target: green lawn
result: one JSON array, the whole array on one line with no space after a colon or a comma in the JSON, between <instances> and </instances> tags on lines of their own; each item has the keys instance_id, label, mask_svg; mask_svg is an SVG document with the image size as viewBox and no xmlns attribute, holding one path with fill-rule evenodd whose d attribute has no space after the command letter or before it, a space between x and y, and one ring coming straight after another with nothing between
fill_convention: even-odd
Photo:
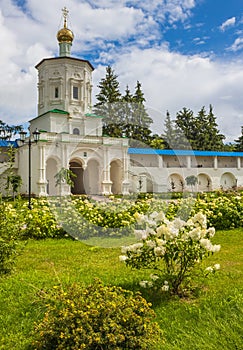
<instances>
[{"instance_id":1,"label":"green lawn","mask_svg":"<svg viewBox=\"0 0 243 350\"><path fill-rule=\"evenodd\" d=\"M31 342L31 331L33 330L34 322L40 320L43 315L40 299L42 290L60 283L64 284L78 281L85 285L91 282L94 277L98 277L108 284L119 285L126 289L139 290L138 282L146 276L145 272L132 271L119 261L120 248L100 248L88 246L77 241L48 239L44 241L29 241L18 261L15 272L11 276L0 279L0 349L9 350L26 350ZM243 229L224 231L217 232L213 240L221 245L221 251L207 260L206 265L220 263L221 269L214 277L202 282L197 296L189 299L169 298L153 299L150 294L143 295L152 302L164 336L164 342L159 345L157 349L176 350L197 350L243 349Z\"/></svg>"}]
</instances>

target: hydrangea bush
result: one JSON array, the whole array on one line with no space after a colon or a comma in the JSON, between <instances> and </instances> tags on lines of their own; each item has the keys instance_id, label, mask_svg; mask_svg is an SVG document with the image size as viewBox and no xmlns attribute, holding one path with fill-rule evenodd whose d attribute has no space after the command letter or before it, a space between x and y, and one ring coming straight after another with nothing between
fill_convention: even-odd
<instances>
[{"instance_id":1,"label":"hydrangea bush","mask_svg":"<svg viewBox=\"0 0 243 350\"><path fill-rule=\"evenodd\" d=\"M203 212L207 217L208 222L217 229L221 230L226 229L231 229L241 227L243 227L243 193L232 192L226 193L218 191L218 192L207 193L201 194L195 203L193 210L194 213L198 212L199 210Z\"/></svg>"},{"instance_id":2,"label":"hydrangea bush","mask_svg":"<svg viewBox=\"0 0 243 350\"><path fill-rule=\"evenodd\" d=\"M71 198L71 197L59 199L59 198L50 200L50 207L58 222L60 222L63 228L73 237L77 239L87 239L91 237L116 237L127 236L133 232L135 221L134 216L135 212L146 212L149 208L150 202L146 200L130 201L126 199L112 198L107 202L106 201L96 202L85 196L81 196L77 198Z\"/></svg>"},{"instance_id":3,"label":"hydrangea bush","mask_svg":"<svg viewBox=\"0 0 243 350\"><path fill-rule=\"evenodd\" d=\"M150 215L154 212L164 212L167 219L172 221L177 215L185 220L199 212L201 212L207 216L207 225L215 227L216 230L243 227L243 192L233 193L216 192L200 194L197 198L182 198L174 200L165 200L158 195L132 198L132 201L127 198L111 198L106 202L96 202L86 196L62 198L44 198L32 199L32 210L29 210L27 202L19 199L12 203L2 202L2 212L4 216L2 223L2 229L5 229L7 225L4 220L11 220L14 216L15 227L14 231L18 232L21 238L33 238L38 239L64 237L68 235L78 239L83 239L100 236L111 237L118 237L131 234L134 230L136 222L134 215L136 212L146 215ZM7 209L10 204L11 210Z\"/></svg>"},{"instance_id":4,"label":"hydrangea bush","mask_svg":"<svg viewBox=\"0 0 243 350\"><path fill-rule=\"evenodd\" d=\"M213 245L211 239L215 233L214 227L207 228L207 223L206 216L199 212L186 221L177 218L171 221L166 218L163 212L155 212L148 216L137 212L136 217L139 227L135 232L139 242L132 245L122 247L122 254L119 259L125 262L126 265L137 269L152 269L153 271L148 281L141 281L141 286L146 287L155 287L160 290L165 291L169 291L174 294L180 294L193 270L204 258L220 250L220 245Z\"/></svg>"}]
</instances>

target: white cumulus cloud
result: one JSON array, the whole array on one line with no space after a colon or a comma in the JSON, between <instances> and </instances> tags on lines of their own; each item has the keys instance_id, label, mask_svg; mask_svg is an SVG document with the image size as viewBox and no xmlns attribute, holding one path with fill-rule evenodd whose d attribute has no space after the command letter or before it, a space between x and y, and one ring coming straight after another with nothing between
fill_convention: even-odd
<instances>
[{"instance_id":1,"label":"white cumulus cloud","mask_svg":"<svg viewBox=\"0 0 243 350\"><path fill-rule=\"evenodd\" d=\"M235 52L240 50L243 49L243 37L242 37L235 39L234 43L227 49Z\"/></svg>"},{"instance_id":2,"label":"white cumulus cloud","mask_svg":"<svg viewBox=\"0 0 243 350\"><path fill-rule=\"evenodd\" d=\"M224 31L229 27L230 27L234 26L236 22L236 18L234 17L227 19L225 22L224 21L220 27L220 30L223 31Z\"/></svg>"}]
</instances>

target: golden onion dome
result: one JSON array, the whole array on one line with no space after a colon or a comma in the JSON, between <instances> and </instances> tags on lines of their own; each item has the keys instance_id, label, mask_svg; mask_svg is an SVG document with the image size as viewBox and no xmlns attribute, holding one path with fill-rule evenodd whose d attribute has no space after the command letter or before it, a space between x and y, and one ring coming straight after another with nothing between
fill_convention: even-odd
<instances>
[{"instance_id":1,"label":"golden onion dome","mask_svg":"<svg viewBox=\"0 0 243 350\"><path fill-rule=\"evenodd\" d=\"M68 43L72 43L73 39L74 39L74 35L72 31L69 29L65 27L61 29L60 29L57 34L57 39L59 43L65 42Z\"/></svg>"},{"instance_id":2,"label":"golden onion dome","mask_svg":"<svg viewBox=\"0 0 243 350\"><path fill-rule=\"evenodd\" d=\"M67 20L68 12L69 12L65 6L62 10L63 14L64 21L64 25L63 28L58 31L57 35L57 39L59 43L64 43L62 42L68 43L72 43L73 39L74 39L74 35L72 31L71 30L67 28Z\"/></svg>"}]
</instances>

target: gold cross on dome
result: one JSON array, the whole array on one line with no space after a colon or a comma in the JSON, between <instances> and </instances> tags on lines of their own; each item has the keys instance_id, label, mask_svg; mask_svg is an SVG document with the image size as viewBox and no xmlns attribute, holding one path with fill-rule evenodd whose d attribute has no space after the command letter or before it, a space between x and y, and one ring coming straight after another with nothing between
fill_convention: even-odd
<instances>
[{"instance_id":1,"label":"gold cross on dome","mask_svg":"<svg viewBox=\"0 0 243 350\"><path fill-rule=\"evenodd\" d=\"M67 8L65 7L62 9L64 21L64 27L66 27L67 21L67 17L69 12Z\"/></svg>"}]
</instances>

